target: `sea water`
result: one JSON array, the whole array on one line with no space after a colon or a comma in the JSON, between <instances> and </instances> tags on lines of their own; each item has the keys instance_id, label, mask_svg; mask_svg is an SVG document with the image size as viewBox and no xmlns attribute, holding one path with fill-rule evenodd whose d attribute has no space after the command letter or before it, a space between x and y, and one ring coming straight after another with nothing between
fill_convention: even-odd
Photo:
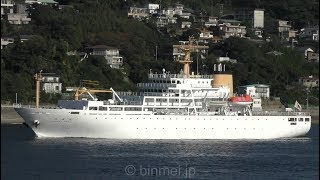
<instances>
[{"instance_id":1,"label":"sea water","mask_svg":"<svg viewBox=\"0 0 320 180\"><path fill-rule=\"evenodd\" d=\"M79 180L139 179L247 179L288 179L292 180L313 179L319 179L319 125L313 125L310 131L306 137L269 140L121 140L78 138L36 138L30 129L20 124L1 126L1 179L8 180L68 180L72 179Z\"/></svg>"}]
</instances>

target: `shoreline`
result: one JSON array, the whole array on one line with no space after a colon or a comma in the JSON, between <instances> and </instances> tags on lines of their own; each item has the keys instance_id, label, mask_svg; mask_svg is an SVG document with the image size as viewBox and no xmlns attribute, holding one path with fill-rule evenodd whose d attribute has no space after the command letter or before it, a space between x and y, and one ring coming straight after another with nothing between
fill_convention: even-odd
<instances>
[{"instance_id":1,"label":"shoreline","mask_svg":"<svg viewBox=\"0 0 320 180\"><path fill-rule=\"evenodd\" d=\"M23 123L23 119L14 111L13 106L1 105L1 125L4 124L21 124ZM319 124L319 109L313 109L309 111L311 115L311 123L314 124Z\"/></svg>"}]
</instances>

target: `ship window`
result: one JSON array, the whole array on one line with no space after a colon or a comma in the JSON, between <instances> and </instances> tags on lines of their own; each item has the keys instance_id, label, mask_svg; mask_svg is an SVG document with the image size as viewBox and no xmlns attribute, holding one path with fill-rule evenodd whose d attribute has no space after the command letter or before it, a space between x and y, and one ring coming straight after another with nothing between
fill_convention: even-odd
<instances>
[{"instance_id":1,"label":"ship window","mask_svg":"<svg viewBox=\"0 0 320 180\"><path fill-rule=\"evenodd\" d=\"M79 112L70 112L70 114L79 114Z\"/></svg>"},{"instance_id":2,"label":"ship window","mask_svg":"<svg viewBox=\"0 0 320 180\"><path fill-rule=\"evenodd\" d=\"M99 106L99 110L102 111L107 111L108 109L108 107Z\"/></svg>"},{"instance_id":3,"label":"ship window","mask_svg":"<svg viewBox=\"0 0 320 180\"><path fill-rule=\"evenodd\" d=\"M179 81L177 81L177 84L181 84L181 82Z\"/></svg>"},{"instance_id":4,"label":"ship window","mask_svg":"<svg viewBox=\"0 0 320 180\"><path fill-rule=\"evenodd\" d=\"M294 118L289 118L288 121L294 121Z\"/></svg>"},{"instance_id":5,"label":"ship window","mask_svg":"<svg viewBox=\"0 0 320 180\"><path fill-rule=\"evenodd\" d=\"M303 118L299 118L299 121L303 121Z\"/></svg>"},{"instance_id":6,"label":"ship window","mask_svg":"<svg viewBox=\"0 0 320 180\"><path fill-rule=\"evenodd\" d=\"M305 118L305 122L308 122L310 119L311 118Z\"/></svg>"},{"instance_id":7,"label":"ship window","mask_svg":"<svg viewBox=\"0 0 320 180\"><path fill-rule=\"evenodd\" d=\"M110 111L122 111L122 107L110 107Z\"/></svg>"},{"instance_id":8,"label":"ship window","mask_svg":"<svg viewBox=\"0 0 320 180\"><path fill-rule=\"evenodd\" d=\"M89 107L89 110L97 110L99 108L95 107Z\"/></svg>"}]
</instances>

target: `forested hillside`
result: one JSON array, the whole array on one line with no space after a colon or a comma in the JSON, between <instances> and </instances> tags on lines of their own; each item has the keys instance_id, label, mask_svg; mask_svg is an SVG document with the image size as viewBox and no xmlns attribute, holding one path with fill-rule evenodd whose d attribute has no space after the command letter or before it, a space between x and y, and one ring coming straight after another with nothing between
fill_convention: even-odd
<instances>
[{"instance_id":1,"label":"forested hillside","mask_svg":"<svg viewBox=\"0 0 320 180\"><path fill-rule=\"evenodd\" d=\"M181 65L173 61L172 55L172 45L177 43L186 33L170 38L170 33L159 31L152 22L141 22L127 17L127 9L133 5L143 5L148 2L158 3L158 1L137 0L117 1L91 0L59 0L60 4L72 5L72 7L60 9L51 6L37 5L29 10L32 20L30 24L15 26L1 19L1 36L16 36L15 43L8 46L1 52L1 101L13 101L16 92L19 96L19 101L24 103L34 101L34 93L35 85L33 75L41 70L45 72L53 72L60 76L64 86L78 86L81 79L99 80L101 89L112 87L116 90L135 90L135 83L147 81L147 72L151 69L155 72L161 72L162 67L171 72L179 72ZM230 57L238 60L238 64L228 64L229 69L234 75L234 87L251 83L265 83L271 85L271 95L281 97L284 102L291 103L297 99L305 103L305 90L296 83L300 76L312 74L318 75L319 65L305 62L302 54L293 49L283 47L276 37L269 43L261 44L238 38L229 38L225 42L217 44L211 44L206 60L200 60L200 73L212 73L214 63L217 57L224 56L227 52ZM307 24L318 20L318 1L311 1L305 2L301 0L283 1L279 2L274 0L270 1L248 0L235 1L227 0L223 1L187 0L182 3L187 7L196 11L203 11L213 15L217 13L217 3L223 3L226 12L231 11L235 7L245 5L266 9L266 15L273 18L279 18L283 16L288 19L296 20L294 26L300 28ZM90 56L82 62L80 55L68 56L67 52L76 50L81 51L88 45L103 44L119 48L121 54L124 58L124 70L111 69L102 58ZM23 34L30 34L35 35L29 40L21 43L18 37ZM282 52L283 56L270 56L265 53L274 50ZM161 0L163 7L168 6L178 1L170 0ZM57 97L47 97L42 99L53 102ZM156 45L158 49L158 57L156 62L155 51ZM319 97L318 91L311 92L313 96ZM313 104L318 104L317 100L309 100ZM193 69L197 68L194 62Z\"/></svg>"}]
</instances>

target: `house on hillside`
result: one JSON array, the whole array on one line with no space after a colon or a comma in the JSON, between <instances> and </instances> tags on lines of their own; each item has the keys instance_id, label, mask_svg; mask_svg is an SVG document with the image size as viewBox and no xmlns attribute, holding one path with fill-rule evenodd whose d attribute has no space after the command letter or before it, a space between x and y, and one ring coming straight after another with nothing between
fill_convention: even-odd
<instances>
[{"instance_id":1,"label":"house on hillside","mask_svg":"<svg viewBox=\"0 0 320 180\"><path fill-rule=\"evenodd\" d=\"M249 85L239 86L239 94L245 94L249 95L253 98L265 98L269 99L270 97L270 87L269 85L259 84L251 84L253 85Z\"/></svg>"},{"instance_id":2,"label":"house on hillside","mask_svg":"<svg viewBox=\"0 0 320 180\"><path fill-rule=\"evenodd\" d=\"M155 14L159 13L160 7L160 5L158 4L148 3L150 4L147 4L148 13L151 14Z\"/></svg>"},{"instance_id":3,"label":"house on hillside","mask_svg":"<svg viewBox=\"0 0 320 180\"><path fill-rule=\"evenodd\" d=\"M205 21L204 26L208 27L213 26L217 26L218 24L218 17L210 16L207 17L209 18Z\"/></svg>"},{"instance_id":4,"label":"house on hillside","mask_svg":"<svg viewBox=\"0 0 320 180\"><path fill-rule=\"evenodd\" d=\"M25 0L25 3L28 4L34 4L49 5L58 5L58 2L57 2L53 0Z\"/></svg>"},{"instance_id":5,"label":"house on hillside","mask_svg":"<svg viewBox=\"0 0 320 180\"><path fill-rule=\"evenodd\" d=\"M21 24L29 24L29 23L31 20L32 19L28 17L28 14L24 14L10 13L11 14L7 14L7 19L10 24L20 25Z\"/></svg>"},{"instance_id":6,"label":"house on hillside","mask_svg":"<svg viewBox=\"0 0 320 180\"><path fill-rule=\"evenodd\" d=\"M130 7L130 8L128 12L128 17L129 17L139 20L147 19L150 16L147 8L146 8Z\"/></svg>"},{"instance_id":7,"label":"house on hillside","mask_svg":"<svg viewBox=\"0 0 320 180\"><path fill-rule=\"evenodd\" d=\"M6 14L9 14L14 12L14 6L15 4L14 0L1 0L1 19L3 19Z\"/></svg>"},{"instance_id":8,"label":"house on hillside","mask_svg":"<svg viewBox=\"0 0 320 180\"><path fill-rule=\"evenodd\" d=\"M14 43L14 38L12 37L1 37L1 49L5 48L6 46L12 43Z\"/></svg>"},{"instance_id":9,"label":"house on hillside","mask_svg":"<svg viewBox=\"0 0 320 180\"><path fill-rule=\"evenodd\" d=\"M318 62L319 64L319 53L308 51L307 54L307 61L310 62Z\"/></svg>"},{"instance_id":10,"label":"house on hillside","mask_svg":"<svg viewBox=\"0 0 320 180\"><path fill-rule=\"evenodd\" d=\"M191 22L186 21L182 21L181 23L181 27L182 29L186 28L190 28L192 24Z\"/></svg>"},{"instance_id":11,"label":"house on hillside","mask_svg":"<svg viewBox=\"0 0 320 180\"><path fill-rule=\"evenodd\" d=\"M299 35L300 38L302 39L315 41L319 41L319 26L316 26L312 27L308 27L301 29L301 31Z\"/></svg>"},{"instance_id":12,"label":"house on hillside","mask_svg":"<svg viewBox=\"0 0 320 180\"><path fill-rule=\"evenodd\" d=\"M102 56L106 59L108 66L109 64L111 68L114 68L119 69L123 64L123 58L119 53L119 49L117 48L112 47L104 45L96 45L94 46L89 47L85 48L89 51L89 55Z\"/></svg>"},{"instance_id":13,"label":"house on hillside","mask_svg":"<svg viewBox=\"0 0 320 180\"><path fill-rule=\"evenodd\" d=\"M299 83L303 85L304 87L311 88L319 88L319 77L314 76L310 75L312 76L308 76L300 77L299 79Z\"/></svg>"},{"instance_id":14,"label":"house on hillside","mask_svg":"<svg viewBox=\"0 0 320 180\"><path fill-rule=\"evenodd\" d=\"M43 75L43 78L41 83L42 87L42 90L46 92L47 93L57 93L61 94L62 90L62 83L60 81L60 77L53 75L54 76L48 75Z\"/></svg>"},{"instance_id":15,"label":"house on hillside","mask_svg":"<svg viewBox=\"0 0 320 180\"><path fill-rule=\"evenodd\" d=\"M213 32L205 29L201 29L200 31L199 40L200 43L208 44L210 42L213 37Z\"/></svg>"},{"instance_id":16,"label":"house on hillside","mask_svg":"<svg viewBox=\"0 0 320 180\"><path fill-rule=\"evenodd\" d=\"M222 23L224 24L219 24L219 30L223 33L221 33L223 38L225 39L231 37L231 36L234 37L244 37L246 33L246 26L236 25L232 25L229 23Z\"/></svg>"}]
</instances>

